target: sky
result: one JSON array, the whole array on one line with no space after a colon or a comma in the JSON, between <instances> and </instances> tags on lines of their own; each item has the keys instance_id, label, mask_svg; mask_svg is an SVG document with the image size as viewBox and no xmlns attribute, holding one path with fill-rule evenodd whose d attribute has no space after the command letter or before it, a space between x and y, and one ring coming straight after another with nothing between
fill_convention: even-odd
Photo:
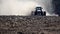
<instances>
[{"instance_id":1,"label":"sky","mask_svg":"<svg viewBox=\"0 0 60 34\"><path fill-rule=\"evenodd\" d=\"M15 15L26 16L31 15L31 12L34 11L34 10L36 6L40 6L44 9L43 10L47 12L47 16L54 16L56 15L52 12L55 11L53 9L52 0L0 0L0 15Z\"/></svg>"}]
</instances>

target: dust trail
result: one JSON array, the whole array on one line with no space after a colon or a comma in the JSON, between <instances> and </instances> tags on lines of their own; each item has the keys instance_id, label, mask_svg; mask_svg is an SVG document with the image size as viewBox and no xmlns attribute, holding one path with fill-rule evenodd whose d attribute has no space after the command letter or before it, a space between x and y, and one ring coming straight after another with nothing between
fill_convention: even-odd
<instances>
[{"instance_id":1,"label":"dust trail","mask_svg":"<svg viewBox=\"0 0 60 34\"><path fill-rule=\"evenodd\" d=\"M24 16L32 14L31 13L31 12L37 4L36 2L31 0L32 1L28 1L18 0L0 0L1 4L0 2L0 15L20 15Z\"/></svg>"}]
</instances>

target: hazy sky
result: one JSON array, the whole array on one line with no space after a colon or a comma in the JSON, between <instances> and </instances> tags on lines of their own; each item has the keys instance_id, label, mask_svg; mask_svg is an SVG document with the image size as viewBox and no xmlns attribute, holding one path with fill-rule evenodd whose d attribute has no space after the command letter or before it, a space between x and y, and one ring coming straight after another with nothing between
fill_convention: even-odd
<instances>
[{"instance_id":1,"label":"hazy sky","mask_svg":"<svg viewBox=\"0 0 60 34\"><path fill-rule=\"evenodd\" d=\"M43 7L44 10L47 11L47 15L51 15L52 12L53 11L52 3L51 2L52 2L52 0L0 0L0 15L23 15L23 16L30 15L32 11L34 10L37 5L39 5L40 6ZM50 12L48 13L48 12ZM50 13L50 14L49 13Z\"/></svg>"}]
</instances>

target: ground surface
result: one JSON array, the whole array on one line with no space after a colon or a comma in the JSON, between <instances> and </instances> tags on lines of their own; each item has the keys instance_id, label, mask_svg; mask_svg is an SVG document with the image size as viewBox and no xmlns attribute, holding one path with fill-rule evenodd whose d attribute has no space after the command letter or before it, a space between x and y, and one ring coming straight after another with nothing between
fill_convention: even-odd
<instances>
[{"instance_id":1,"label":"ground surface","mask_svg":"<svg viewBox=\"0 0 60 34\"><path fill-rule=\"evenodd\" d=\"M60 17L52 16L23 16L25 17L21 16L0 16L0 34L20 34L18 33L22 34L20 33L27 34L60 34Z\"/></svg>"}]
</instances>

